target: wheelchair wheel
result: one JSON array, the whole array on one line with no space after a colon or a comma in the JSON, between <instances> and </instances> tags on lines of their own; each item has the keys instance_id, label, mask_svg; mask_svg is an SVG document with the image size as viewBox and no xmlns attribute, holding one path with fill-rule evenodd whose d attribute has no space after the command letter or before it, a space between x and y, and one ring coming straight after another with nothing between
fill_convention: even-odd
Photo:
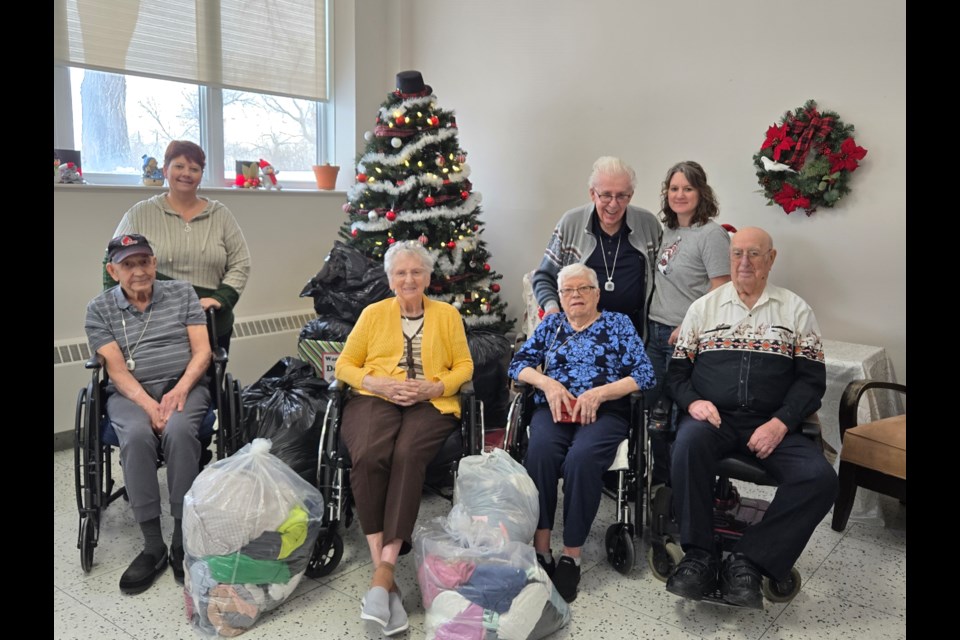
<instances>
[{"instance_id":1,"label":"wheelchair wheel","mask_svg":"<svg viewBox=\"0 0 960 640\"><path fill-rule=\"evenodd\" d=\"M312 555L305 571L305 575L310 578L319 578L330 574L339 564L342 558L344 547L342 538L338 533L334 532L324 536L318 536Z\"/></svg>"},{"instance_id":2,"label":"wheelchair wheel","mask_svg":"<svg viewBox=\"0 0 960 640\"><path fill-rule=\"evenodd\" d=\"M96 524L92 516L87 515L81 519L78 544L80 550L81 566L85 574L89 573L92 568L94 549L96 545Z\"/></svg>"},{"instance_id":3,"label":"wheelchair wheel","mask_svg":"<svg viewBox=\"0 0 960 640\"><path fill-rule=\"evenodd\" d=\"M622 574L627 575L635 565L635 550L632 533L632 527L625 523L615 523L608 528L605 538L605 544L608 560L615 570Z\"/></svg>"},{"instance_id":4,"label":"wheelchair wheel","mask_svg":"<svg viewBox=\"0 0 960 640\"><path fill-rule=\"evenodd\" d=\"M667 542L663 547L651 546L648 550L647 556L648 564L655 578L665 583L673 571L682 559L684 554L680 546L673 542Z\"/></svg>"},{"instance_id":5,"label":"wheelchair wheel","mask_svg":"<svg viewBox=\"0 0 960 640\"><path fill-rule=\"evenodd\" d=\"M794 566L791 570L789 577L783 581L774 581L765 576L762 581L762 590L763 594L769 601L778 603L791 601L799 592L801 587L801 576L798 570Z\"/></svg>"}]
</instances>

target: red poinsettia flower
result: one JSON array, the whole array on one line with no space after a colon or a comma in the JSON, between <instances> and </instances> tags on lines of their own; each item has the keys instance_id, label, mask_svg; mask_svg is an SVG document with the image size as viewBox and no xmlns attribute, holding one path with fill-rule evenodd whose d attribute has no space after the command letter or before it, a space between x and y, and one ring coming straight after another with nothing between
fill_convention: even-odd
<instances>
[{"instance_id":1,"label":"red poinsettia flower","mask_svg":"<svg viewBox=\"0 0 960 640\"><path fill-rule=\"evenodd\" d=\"M830 154L831 167L830 171L833 173L844 169L850 172L854 171L859 166L858 161L862 159L867 154L867 150L861 147L857 146L853 138L847 138L841 145L840 151L835 154Z\"/></svg>"},{"instance_id":2,"label":"red poinsettia flower","mask_svg":"<svg viewBox=\"0 0 960 640\"><path fill-rule=\"evenodd\" d=\"M781 152L786 151L793 147L796 142L788 136L789 126L785 123L779 127L772 125L768 128L766 140L761 147L761 151L766 148L773 147L773 158L776 162L780 160Z\"/></svg>"},{"instance_id":3,"label":"red poinsettia flower","mask_svg":"<svg viewBox=\"0 0 960 640\"><path fill-rule=\"evenodd\" d=\"M807 209L810 205L810 199L806 197L797 189L788 183L784 183L782 189L773 196L774 201L781 205L787 215L799 208Z\"/></svg>"}]
</instances>

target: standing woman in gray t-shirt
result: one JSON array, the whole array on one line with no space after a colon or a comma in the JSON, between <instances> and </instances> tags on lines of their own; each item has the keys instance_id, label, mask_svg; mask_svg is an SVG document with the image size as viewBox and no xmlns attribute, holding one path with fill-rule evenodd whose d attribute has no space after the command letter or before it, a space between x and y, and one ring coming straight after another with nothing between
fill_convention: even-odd
<instances>
[{"instance_id":1,"label":"standing woman in gray t-shirt","mask_svg":"<svg viewBox=\"0 0 960 640\"><path fill-rule=\"evenodd\" d=\"M649 314L646 350L653 364L657 385L646 405L652 407L659 397L681 322L693 301L730 280L729 236L726 230L711 220L720 213L717 201L702 165L692 161L676 163L668 171L661 190L661 209L664 231L654 272L654 290ZM654 480L666 481L664 461L654 450L655 463Z\"/></svg>"}]
</instances>

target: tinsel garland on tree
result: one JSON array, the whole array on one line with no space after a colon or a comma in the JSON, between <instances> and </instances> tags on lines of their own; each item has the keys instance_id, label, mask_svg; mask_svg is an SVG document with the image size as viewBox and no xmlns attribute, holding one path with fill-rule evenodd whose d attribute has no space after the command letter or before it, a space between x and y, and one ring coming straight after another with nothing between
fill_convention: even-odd
<instances>
[{"instance_id":1,"label":"tinsel garland on tree","mask_svg":"<svg viewBox=\"0 0 960 640\"><path fill-rule=\"evenodd\" d=\"M505 307L499 296L501 275L492 269L486 243L482 240L481 195L473 190L465 152L459 146L455 112L438 108L435 95L404 94L398 89L388 95L377 113L374 130L365 133L366 147L356 162L356 183L348 190L348 201L343 207L349 218L341 227L339 236L369 257L380 261L389 246L398 240L418 240L435 258L435 266L427 293L431 298L450 303L459 309L469 329L482 329L506 333L514 323L506 320Z\"/></svg>"}]
</instances>

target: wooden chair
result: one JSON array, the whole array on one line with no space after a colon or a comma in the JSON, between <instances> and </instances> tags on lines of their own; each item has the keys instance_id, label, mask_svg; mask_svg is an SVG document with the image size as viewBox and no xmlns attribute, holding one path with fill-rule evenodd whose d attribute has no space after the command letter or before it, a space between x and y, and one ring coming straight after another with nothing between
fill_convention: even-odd
<instances>
[{"instance_id":1,"label":"wooden chair","mask_svg":"<svg viewBox=\"0 0 960 640\"><path fill-rule=\"evenodd\" d=\"M902 502L906 502L906 414L857 425L857 407L863 394L870 389L890 389L906 394L906 385L874 380L854 380L848 384L841 399L839 413L839 428L842 445L840 454L839 477L839 490L833 511L832 528L837 531L844 530L851 512L858 486L898 498Z\"/></svg>"}]
</instances>

